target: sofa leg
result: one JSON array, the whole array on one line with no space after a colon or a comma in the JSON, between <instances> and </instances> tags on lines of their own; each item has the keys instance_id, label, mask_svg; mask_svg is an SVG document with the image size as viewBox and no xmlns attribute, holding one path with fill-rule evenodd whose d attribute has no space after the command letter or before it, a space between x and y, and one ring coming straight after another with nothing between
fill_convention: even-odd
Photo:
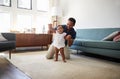
<instances>
[{"instance_id":1,"label":"sofa leg","mask_svg":"<svg viewBox=\"0 0 120 79\"><path fill-rule=\"evenodd\" d=\"M79 51L80 50L77 50L77 55Z\"/></svg>"},{"instance_id":2,"label":"sofa leg","mask_svg":"<svg viewBox=\"0 0 120 79\"><path fill-rule=\"evenodd\" d=\"M9 59L11 59L11 56L12 50L9 50Z\"/></svg>"}]
</instances>

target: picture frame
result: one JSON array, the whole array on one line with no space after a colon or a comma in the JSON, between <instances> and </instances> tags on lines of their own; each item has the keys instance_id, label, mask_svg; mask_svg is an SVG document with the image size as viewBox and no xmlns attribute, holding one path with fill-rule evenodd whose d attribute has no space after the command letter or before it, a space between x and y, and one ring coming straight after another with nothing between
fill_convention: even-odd
<instances>
[{"instance_id":1,"label":"picture frame","mask_svg":"<svg viewBox=\"0 0 120 79\"><path fill-rule=\"evenodd\" d=\"M32 10L32 0L17 0L17 8L24 9Z\"/></svg>"},{"instance_id":2,"label":"picture frame","mask_svg":"<svg viewBox=\"0 0 120 79\"><path fill-rule=\"evenodd\" d=\"M0 6L4 6L11 7L11 0L0 0Z\"/></svg>"}]
</instances>

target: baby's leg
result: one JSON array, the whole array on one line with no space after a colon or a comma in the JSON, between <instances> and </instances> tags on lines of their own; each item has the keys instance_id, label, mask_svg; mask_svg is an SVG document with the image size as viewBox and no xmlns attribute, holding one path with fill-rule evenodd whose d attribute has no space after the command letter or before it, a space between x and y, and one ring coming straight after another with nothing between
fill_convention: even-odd
<instances>
[{"instance_id":1,"label":"baby's leg","mask_svg":"<svg viewBox=\"0 0 120 79\"><path fill-rule=\"evenodd\" d=\"M58 56L59 50L56 46L55 48L55 61L58 61Z\"/></svg>"},{"instance_id":2,"label":"baby's leg","mask_svg":"<svg viewBox=\"0 0 120 79\"><path fill-rule=\"evenodd\" d=\"M66 62L64 52L64 48L60 48L60 51L63 61Z\"/></svg>"}]
</instances>

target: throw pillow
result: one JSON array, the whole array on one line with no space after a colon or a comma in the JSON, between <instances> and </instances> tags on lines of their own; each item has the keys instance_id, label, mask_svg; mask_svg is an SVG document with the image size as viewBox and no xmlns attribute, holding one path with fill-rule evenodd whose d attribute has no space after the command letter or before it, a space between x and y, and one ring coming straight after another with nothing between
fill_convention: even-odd
<instances>
[{"instance_id":1,"label":"throw pillow","mask_svg":"<svg viewBox=\"0 0 120 79\"><path fill-rule=\"evenodd\" d=\"M116 31L110 34L101 40L106 41L112 41L114 37L120 33L120 31Z\"/></svg>"},{"instance_id":2,"label":"throw pillow","mask_svg":"<svg viewBox=\"0 0 120 79\"><path fill-rule=\"evenodd\" d=\"M0 32L0 41L6 41L8 39L4 38L4 37Z\"/></svg>"},{"instance_id":3,"label":"throw pillow","mask_svg":"<svg viewBox=\"0 0 120 79\"><path fill-rule=\"evenodd\" d=\"M113 41L117 42L120 41L120 34L119 34L113 38Z\"/></svg>"}]
</instances>

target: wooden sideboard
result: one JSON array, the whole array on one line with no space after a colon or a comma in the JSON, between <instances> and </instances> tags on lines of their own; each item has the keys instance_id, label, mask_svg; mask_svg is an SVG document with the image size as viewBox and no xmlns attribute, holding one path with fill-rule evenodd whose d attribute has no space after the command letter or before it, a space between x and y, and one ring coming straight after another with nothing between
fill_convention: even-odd
<instances>
[{"instance_id":1,"label":"wooden sideboard","mask_svg":"<svg viewBox=\"0 0 120 79\"><path fill-rule=\"evenodd\" d=\"M52 35L50 34L27 34L23 33L20 33L16 34L16 47L28 47L32 46L30 47L37 46L47 46L47 48L50 43L51 45L52 39Z\"/></svg>"}]
</instances>

